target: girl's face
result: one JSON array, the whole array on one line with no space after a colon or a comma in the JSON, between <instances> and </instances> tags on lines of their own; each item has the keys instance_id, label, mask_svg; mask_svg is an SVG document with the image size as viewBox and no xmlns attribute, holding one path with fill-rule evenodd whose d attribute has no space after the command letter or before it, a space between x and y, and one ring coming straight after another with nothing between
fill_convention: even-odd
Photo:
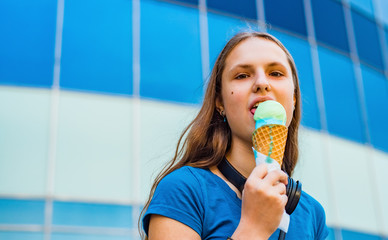
<instances>
[{"instance_id":1,"label":"girl's face","mask_svg":"<svg viewBox=\"0 0 388 240\"><path fill-rule=\"evenodd\" d=\"M251 138L255 128L255 123L253 116L257 106L255 104L268 100L274 100L282 104L286 111L287 117L286 125L289 126L292 119L295 101L294 94L294 85L292 75L292 71L287 59L285 52L275 43L269 40L262 38L255 37L246 39L238 44L230 53L225 62L225 66L222 75L222 86L221 93L222 99L217 99L217 108L224 109L228 123L232 132L232 138L235 140L239 139L243 141L251 143Z\"/></svg>"}]
</instances>

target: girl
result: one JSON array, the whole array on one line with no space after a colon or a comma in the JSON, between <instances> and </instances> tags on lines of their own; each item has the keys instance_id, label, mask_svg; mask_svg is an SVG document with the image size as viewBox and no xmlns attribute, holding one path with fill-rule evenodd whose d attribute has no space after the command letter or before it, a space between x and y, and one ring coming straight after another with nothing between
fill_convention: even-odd
<instances>
[{"instance_id":1,"label":"girl","mask_svg":"<svg viewBox=\"0 0 388 240\"><path fill-rule=\"evenodd\" d=\"M172 161L160 174L153 185L149 198L142 212L142 221L145 234L141 233L143 239L155 240L188 239L192 240L207 239L233 239L237 240L270 239L277 239L279 232L278 227L287 202L286 190L287 174L291 176L298 159L298 130L300 119L300 94L298 77L294 61L284 46L274 37L266 33L252 32L244 32L236 35L228 42L218 57L212 71L201 110L185 130L179 140L175 155ZM255 129L254 113L258 104L267 100L276 100L286 109L288 133L282 169L268 172L266 164L256 166L252 147L252 134ZM303 191L299 203L291 218L287 239L325 239L328 233L325 221L325 214L321 205ZM217 165L225 159L242 175L248 178L241 193L220 171Z\"/></svg>"}]
</instances>

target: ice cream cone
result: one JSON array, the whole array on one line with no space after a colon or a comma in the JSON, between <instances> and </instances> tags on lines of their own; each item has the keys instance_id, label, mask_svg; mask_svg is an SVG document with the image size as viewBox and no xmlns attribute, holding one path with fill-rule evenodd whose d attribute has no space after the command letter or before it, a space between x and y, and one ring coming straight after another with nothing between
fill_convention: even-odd
<instances>
[{"instance_id":1,"label":"ice cream cone","mask_svg":"<svg viewBox=\"0 0 388 240\"><path fill-rule=\"evenodd\" d=\"M265 125L255 130L252 136L252 140L254 149L262 154L271 158L278 162L281 167L287 138L288 130L286 126L282 125L274 124L268 124L270 125Z\"/></svg>"}]
</instances>

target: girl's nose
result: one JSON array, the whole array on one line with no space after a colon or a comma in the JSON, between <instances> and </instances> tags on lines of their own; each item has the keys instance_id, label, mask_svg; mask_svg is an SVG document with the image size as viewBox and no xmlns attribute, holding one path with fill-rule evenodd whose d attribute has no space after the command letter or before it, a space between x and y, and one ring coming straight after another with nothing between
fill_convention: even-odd
<instances>
[{"instance_id":1,"label":"girl's nose","mask_svg":"<svg viewBox=\"0 0 388 240\"><path fill-rule=\"evenodd\" d=\"M254 78L254 82L252 88L253 92L263 92L261 93L267 92L271 90L271 88L268 81L267 77L264 72L261 72L255 75L257 76Z\"/></svg>"}]
</instances>

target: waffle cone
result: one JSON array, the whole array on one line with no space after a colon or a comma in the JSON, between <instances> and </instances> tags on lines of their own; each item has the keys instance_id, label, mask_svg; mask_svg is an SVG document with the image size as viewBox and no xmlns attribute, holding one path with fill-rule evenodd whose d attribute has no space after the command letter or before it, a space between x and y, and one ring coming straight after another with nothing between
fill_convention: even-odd
<instances>
[{"instance_id":1,"label":"waffle cone","mask_svg":"<svg viewBox=\"0 0 388 240\"><path fill-rule=\"evenodd\" d=\"M286 126L280 125L272 124L270 125L265 125L255 130L252 137L253 145L256 151L261 153L266 156L268 156L278 162L281 167L282 165L283 157L286 143L288 130ZM270 152L271 148L269 147L272 145L272 152ZM271 138L272 135L272 139ZM271 143L272 140L272 144Z\"/></svg>"}]
</instances>

